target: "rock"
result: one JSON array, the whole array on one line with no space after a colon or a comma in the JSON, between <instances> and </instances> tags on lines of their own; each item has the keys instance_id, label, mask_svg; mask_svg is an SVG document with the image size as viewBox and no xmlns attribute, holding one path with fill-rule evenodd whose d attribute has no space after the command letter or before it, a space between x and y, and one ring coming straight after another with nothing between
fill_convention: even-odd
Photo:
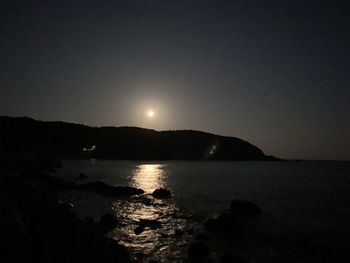
<instances>
[{"instance_id":1,"label":"rock","mask_svg":"<svg viewBox=\"0 0 350 263\"><path fill-rule=\"evenodd\" d=\"M191 262L209 262L210 258L209 257L209 247L203 243L199 242L195 242L191 244L188 251L188 261Z\"/></svg>"},{"instance_id":2,"label":"rock","mask_svg":"<svg viewBox=\"0 0 350 263\"><path fill-rule=\"evenodd\" d=\"M140 226L139 226L134 229L134 233L137 235L141 234L144 230L144 228Z\"/></svg>"},{"instance_id":3,"label":"rock","mask_svg":"<svg viewBox=\"0 0 350 263\"><path fill-rule=\"evenodd\" d=\"M87 175L86 174L82 172L83 173L81 173L77 176L81 179L83 179L87 178Z\"/></svg>"},{"instance_id":4,"label":"rock","mask_svg":"<svg viewBox=\"0 0 350 263\"><path fill-rule=\"evenodd\" d=\"M100 219L100 226L102 226L104 230L108 231L118 226L119 222L114 216L114 215L110 213L105 213Z\"/></svg>"},{"instance_id":5,"label":"rock","mask_svg":"<svg viewBox=\"0 0 350 263\"><path fill-rule=\"evenodd\" d=\"M262 210L260 207L253 203L246 201L238 200L234 200L231 202L230 211L238 215L245 216L259 216L261 213L262 215Z\"/></svg>"},{"instance_id":6,"label":"rock","mask_svg":"<svg viewBox=\"0 0 350 263\"><path fill-rule=\"evenodd\" d=\"M238 218L233 215L225 213L223 213L218 217L214 219L212 218L206 221L205 223L205 227L210 230L214 232L225 234L230 234L234 233L237 234L241 234L244 230L245 229L244 225Z\"/></svg>"},{"instance_id":7,"label":"rock","mask_svg":"<svg viewBox=\"0 0 350 263\"><path fill-rule=\"evenodd\" d=\"M161 227L161 222L157 221L157 220L141 219L140 220L139 225L144 227L148 227L152 229L156 229Z\"/></svg>"},{"instance_id":8,"label":"rock","mask_svg":"<svg viewBox=\"0 0 350 263\"><path fill-rule=\"evenodd\" d=\"M220 261L220 263L247 263L247 261L239 256L230 252L228 253L227 253L221 256Z\"/></svg>"},{"instance_id":9,"label":"rock","mask_svg":"<svg viewBox=\"0 0 350 263\"><path fill-rule=\"evenodd\" d=\"M151 198L150 198L146 196L142 195L143 196L140 196L136 199L135 197L134 201L140 203L141 203L147 206L149 206L153 203L151 203Z\"/></svg>"},{"instance_id":10,"label":"rock","mask_svg":"<svg viewBox=\"0 0 350 263\"><path fill-rule=\"evenodd\" d=\"M5 244L3 246L6 252L5 257L1 262L85 262L97 263L102 262L108 263L117 262L131 262L128 251L125 247L106 237L99 225L90 218L82 220L73 212L70 205L61 201L57 201L56 193L51 191L51 184L60 184L51 179L42 182L34 181L17 177L12 177L6 184L6 179L2 181L0 188L8 189L8 192L2 192L5 196L6 202L2 202L0 231Z\"/></svg>"},{"instance_id":11,"label":"rock","mask_svg":"<svg viewBox=\"0 0 350 263\"><path fill-rule=\"evenodd\" d=\"M73 182L67 182L59 178L47 175L42 173L38 173L29 169L30 170L27 170L21 171L21 177L26 180L30 180L32 182L42 186L47 190L50 192L55 191L55 192L60 191L67 191L74 190L77 188L77 184Z\"/></svg>"},{"instance_id":12,"label":"rock","mask_svg":"<svg viewBox=\"0 0 350 263\"><path fill-rule=\"evenodd\" d=\"M115 241L113 240L108 240L107 244L101 244L105 247L100 251L103 252L102 256L96 256L95 254L96 260L95 262L104 262L108 263L123 262L131 262L129 254L126 248ZM85 262L91 262L91 259L89 259Z\"/></svg>"},{"instance_id":13,"label":"rock","mask_svg":"<svg viewBox=\"0 0 350 263\"><path fill-rule=\"evenodd\" d=\"M169 190L161 188L157 189L152 193L152 195L154 198L162 199L166 199L171 197L171 192Z\"/></svg>"},{"instance_id":14,"label":"rock","mask_svg":"<svg viewBox=\"0 0 350 263\"><path fill-rule=\"evenodd\" d=\"M138 235L142 233L146 227L153 229L157 229L161 227L161 222L157 221L158 220L141 219L140 219L138 227L134 229L135 234Z\"/></svg>"},{"instance_id":15,"label":"rock","mask_svg":"<svg viewBox=\"0 0 350 263\"><path fill-rule=\"evenodd\" d=\"M114 187L100 181L96 181L98 182L94 182L81 185L79 187L80 190L91 191L102 195L114 197L130 197L134 195L144 194L143 193L145 192L141 189L130 187Z\"/></svg>"}]
</instances>

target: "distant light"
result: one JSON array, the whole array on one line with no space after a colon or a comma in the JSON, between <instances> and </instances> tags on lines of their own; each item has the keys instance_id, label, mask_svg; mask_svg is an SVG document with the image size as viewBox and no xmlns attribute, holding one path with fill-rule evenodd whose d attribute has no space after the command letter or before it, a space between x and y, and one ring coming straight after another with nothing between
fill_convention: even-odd
<instances>
[{"instance_id":1,"label":"distant light","mask_svg":"<svg viewBox=\"0 0 350 263\"><path fill-rule=\"evenodd\" d=\"M216 154L215 153L217 148L216 145L212 145L210 151L210 155Z\"/></svg>"},{"instance_id":2,"label":"distant light","mask_svg":"<svg viewBox=\"0 0 350 263\"><path fill-rule=\"evenodd\" d=\"M91 152L95 150L96 148L96 147L94 144L92 147L88 148L89 147L84 147L82 150L85 152Z\"/></svg>"}]
</instances>

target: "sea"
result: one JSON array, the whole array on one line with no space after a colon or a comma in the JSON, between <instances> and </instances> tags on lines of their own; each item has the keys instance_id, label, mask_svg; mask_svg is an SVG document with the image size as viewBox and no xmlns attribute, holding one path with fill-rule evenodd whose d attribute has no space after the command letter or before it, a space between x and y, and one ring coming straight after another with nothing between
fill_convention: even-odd
<instances>
[{"instance_id":1,"label":"sea","mask_svg":"<svg viewBox=\"0 0 350 263\"><path fill-rule=\"evenodd\" d=\"M90 217L97 221L105 213L113 213L122 225L111 231L108 235L130 249L135 260L141 262L185 262L189 245L199 239L208 245L213 262L218 262L221 255L230 252L236 254L250 262L320 262L328 256L345 254L350 248L350 162L340 161L279 161L275 162L251 161L234 162L223 161L126 161L88 159L90 160L65 160L62 167L56 171L55 176L81 184L90 182L101 181L114 186L129 186L143 189L146 194L128 199L118 199L87 192L75 191L60 193L59 198L73 205L73 209L81 218ZM264 212L260 217L246 222L250 230L249 234L241 241L213 234L205 228L204 223L210 218L214 218L223 213L229 213L230 203L237 198L257 204ZM162 223L158 229L147 228L140 234L134 231L141 219L156 220ZM152 197L152 192L160 187L171 191L173 197L168 200L160 200ZM78 178L79 172L88 175L85 179Z\"/></svg>"}]
</instances>

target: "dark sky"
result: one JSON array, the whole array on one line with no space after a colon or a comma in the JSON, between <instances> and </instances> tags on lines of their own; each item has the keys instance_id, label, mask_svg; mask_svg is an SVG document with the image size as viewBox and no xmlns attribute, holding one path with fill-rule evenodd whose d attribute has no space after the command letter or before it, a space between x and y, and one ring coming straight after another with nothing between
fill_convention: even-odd
<instances>
[{"instance_id":1,"label":"dark sky","mask_svg":"<svg viewBox=\"0 0 350 263\"><path fill-rule=\"evenodd\" d=\"M112 1L28 1L7 0L0 3L0 115L27 116L43 120L60 120L91 125L138 126L157 129L193 129L240 137L262 148L265 153L287 158L326 159L350 159L350 6L347 1L286 1L219 1L142 0ZM145 114L149 108L155 111L155 118L148 118Z\"/></svg>"}]
</instances>

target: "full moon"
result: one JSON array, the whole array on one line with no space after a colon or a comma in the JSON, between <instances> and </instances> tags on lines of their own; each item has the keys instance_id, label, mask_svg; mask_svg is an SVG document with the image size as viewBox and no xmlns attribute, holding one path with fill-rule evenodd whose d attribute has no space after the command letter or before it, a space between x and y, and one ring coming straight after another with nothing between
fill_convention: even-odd
<instances>
[{"instance_id":1,"label":"full moon","mask_svg":"<svg viewBox=\"0 0 350 263\"><path fill-rule=\"evenodd\" d=\"M147 113L148 117L150 117L150 118L154 117L154 111L153 110L149 110Z\"/></svg>"}]
</instances>

